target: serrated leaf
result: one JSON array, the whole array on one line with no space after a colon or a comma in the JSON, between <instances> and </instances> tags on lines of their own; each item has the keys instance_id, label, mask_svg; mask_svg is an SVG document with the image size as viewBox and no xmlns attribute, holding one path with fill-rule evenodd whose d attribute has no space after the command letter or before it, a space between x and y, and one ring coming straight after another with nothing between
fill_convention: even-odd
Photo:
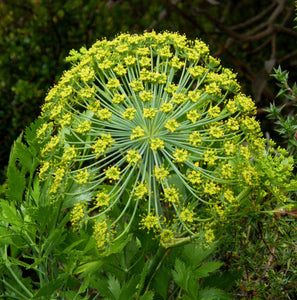
<instances>
[{"instance_id":1,"label":"serrated leaf","mask_svg":"<svg viewBox=\"0 0 297 300\"><path fill-rule=\"evenodd\" d=\"M209 273L211 273L220 268L223 264L223 262L217 262L213 261L215 262L209 262L200 267L192 273L196 274L195 275L196 279L204 278L205 277L209 276Z\"/></svg>"},{"instance_id":2,"label":"serrated leaf","mask_svg":"<svg viewBox=\"0 0 297 300\"><path fill-rule=\"evenodd\" d=\"M1 220L10 224L12 224L18 226L19 224L20 228L19 227L20 231L23 224L23 219L19 216L15 207L13 203L5 200L1 200L0 203ZM15 227L14 230L16 229Z\"/></svg>"},{"instance_id":3,"label":"serrated leaf","mask_svg":"<svg viewBox=\"0 0 297 300\"><path fill-rule=\"evenodd\" d=\"M172 270L173 279L183 290L188 291L188 283L189 279L192 274L192 273L189 268L186 267L185 263L178 259L176 259L175 263L174 270Z\"/></svg>"},{"instance_id":4,"label":"serrated leaf","mask_svg":"<svg viewBox=\"0 0 297 300\"><path fill-rule=\"evenodd\" d=\"M33 181L33 186L30 192L30 194L32 197L36 205L39 203L40 191L40 184L38 176L35 176L34 180Z\"/></svg>"},{"instance_id":5,"label":"serrated leaf","mask_svg":"<svg viewBox=\"0 0 297 300\"><path fill-rule=\"evenodd\" d=\"M44 122L46 122L45 120L38 118L27 127L26 127L24 135L25 139L29 146L32 154L35 155L39 152L41 146L42 145L38 143L37 139L37 135L36 133L37 131Z\"/></svg>"},{"instance_id":6,"label":"serrated leaf","mask_svg":"<svg viewBox=\"0 0 297 300\"><path fill-rule=\"evenodd\" d=\"M109 275L108 282L108 287L113 296L115 300L119 300L120 298L121 290L121 286L119 281L113 275Z\"/></svg>"},{"instance_id":7,"label":"serrated leaf","mask_svg":"<svg viewBox=\"0 0 297 300\"><path fill-rule=\"evenodd\" d=\"M202 287L215 287L220 289L224 289L225 291L230 290L234 286L237 279L242 277L243 271L242 269L237 269L230 271L226 271L222 273L221 272L217 272L212 274L208 277L203 280Z\"/></svg>"},{"instance_id":8,"label":"serrated leaf","mask_svg":"<svg viewBox=\"0 0 297 300\"><path fill-rule=\"evenodd\" d=\"M14 153L16 160L18 160L23 167L25 167L26 171L31 172L35 171L32 169L33 161L33 157L29 149L25 144L21 142L21 137L16 141L14 149Z\"/></svg>"},{"instance_id":9,"label":"serrated leaf","mask_svg":"<svg viewBox=\"0 0 297 300\"><path fill-rule=\"evenodd\" d=\"M122 286L121 290L120 299L133 299L133 295L135 294L136 288L138 284L139 280L139 276L132 276L132 278L130 278L128 282L125 282Z\"/></svg>"},{"instance_id":10,"label":"serrated leaf","mask_svg":"<svg viewBox=\"0 0 297 300\"><path fill-rule=\"evenodd\" d=\"M16 164L18 157L17 158L16 148L19 143L21 143L21 141L20 141L22 137L20 136L15 142L13 146L12 147L9 160L7 171L7 198L11 201L15 201L19 203L21 203L23 199L23 196L26 185L25 175L22 171L17 168Z\"/></svg>"},{"instance_id":11,"label":"serrated leaf","mask_svg":"<svg viewBox=\"0 0 297 300\"><path fill-rule=\"evenodd\" d=\"M65 296L64 296L65 298L63 299L81 300L85 299L82 296L78 295L80 292L71 291L67 291L66 293L65 291Z\"/></svg>"}]
</instances>

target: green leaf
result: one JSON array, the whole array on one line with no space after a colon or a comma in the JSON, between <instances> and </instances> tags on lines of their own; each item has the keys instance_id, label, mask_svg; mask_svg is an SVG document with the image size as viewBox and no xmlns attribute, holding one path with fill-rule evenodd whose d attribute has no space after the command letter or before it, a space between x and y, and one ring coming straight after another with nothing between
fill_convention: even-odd
<instances>
[{"instance_id":1,"label":"green leaf","mask_svg":"<svg viewBox=\"0 0 297 300\"><path fill-rule=\"evenodd\" d=\"M64 296L65 298L64 299L80 300L83 300L84 298L78 294L81 292L70 291L66 291L68 292L65 292L65 296Z\"/></svg>"},{"instance_id":2,"label":"green leaf","mask_svg":"<svg viewBox=\"0 0 297 300\"><path fill-rule=\"evenodd\" d=\"M209 256L212 254L215 249L215 246L210 248L206 249L201 248L201 245L196 243L192 243L192 244L185 245L183 249L183 256L188 265L192 266L192 269L194 269L200 264Z\"/></svg>"},{"instance_id":3,"label":"green leaf","mask_svg":"<svg viewBox=\"0 0 297 300\"><path fill-rule=\"evenodd\" d=\"M142 300L153 300L154 298L154 293L151 291L149 291L147 292L138 299Z\"/></svg>"},{"instance_id":4,"label":"green leaf","mask_svg":"<svg viewBox=\"0 0 297 300\"><path fill-rule=\"evenodd\" d=\"M222 262L217 262L213 261L215 262L209 262L200 267L196 270L194 272L196 278L198 279L203 278L209 276L209 273L211 273L220 268L224 263Z\"/></svg>"},{"instance_id":5,"label":"green leaf","mask_svg":"<svg viewBox=\"0 0 297 300\"><path fill-rule=\"evenodd\" d=\"M32 197L35 203L37 204L39 203L40 191L40 184L38 176L35 176L34 180L33 181L33 186L30 192L30 194Z\"/></svg>"},{"instance_id":6,"label":"green leaf","mask_svg":"<svg viewBox=\"0 0 297 300\"><path fill-rule=\"evenodd\" d=\"M174 270L172 270L173 279L183 290L188 291L188 283L190 276L191 278L192 273L189 268L186 267L185 263L178 259L176 259L175 264Z\"/></svg>"},{"instance_id":7,"label":"green leaf","mask_svg":"<svg viewBox=\"0 0 297 300\"><path fill-rule=\"evenodd\" d=\"M15 202L21 203L23 199L23 196L26 185L25 174L18 169L16 165L17 159L17 154L15 150L18 144L21 143L20 141L22 137L20 136L15 142L12 148L10 155L7 171L7 198L11 201L17 201Z\"/></svg>"},{"instance_id":8,"label":"green leaf","mask_svg":"<svg viewBox=\"0 0 297 300\"><path fill-rule=\"evenodd\" d=\"M243 270L241 269L234 269L236 270L221 272L216 272L212 274L208 277L204 279L201 286L204 288L205 287L215 287L220 289L224 289L226 291L231 290L234 285L235 287L235 284L238 278L241 278L243 274Z\"/></svg>"},{"instance_id":9,"label":"green leaf","mask_svg":"<svg viewBox=\"0 0 297 300\"><path fill-rule=\"evenodd\" d=\"M133 299L133 297L137 288L139 280L139 276L132 276L129 281L124 283L122 286L120 297L120 299Z\"/></svg>"},{"instance_id":10,"label":"green leaf","mask_svg":"<svg viewBox=\"0 0 297 300\"><path fill-rule=\"evenodd\" d=\"M51 281L48 283L47 283L42 287L39 290L33 297L32 299L39 299L42 297L47 297L47 299L50 299L50 296L57 290L62 287L67 278L67 274L63 274L63 276L59 276L56 280Z\"/></svg>"},{"instance_id":11,"label":"green leaf","mask_svg":"<svg viewBox=\"0 0 297 300\"><path fill-rule=\"evenodd\" d=\"M109 275L108 283L108 287L110 291L114 297L115 300L119 300L120 298L121 290L121 286L119 281L113 275Z\"/></svg>"},{"instance_id":12,"label":"green leaf","mask_svg":"<svg viewBox=\"0 0 297 300\"><path fill-rule=\"evenodd\" d=\"M62 243L65 238L65 232L58 228L53 230L52 230L48 238L45 240L43 245L44 249L44 255L49 255L53 248Z\"/></svg>"},{"instance_id":13,"label":"green leaf","mask_svg":"<svg viewBox=\"0 0 297 300\"><path fill-rule=\"evenodd\" d=\"M89 262L79 266L78 267L74 273L74 274L78 274L83 273L83 277L84 277L95 272L99 270L103 263L101 260L99 260L95 261Z\"/></svg>"},{"instance_id":14,"label":"green leaf","mask_svg":"<svg viewBox=\"0 0 297 300\"><path fill-rule=\"evenodd\" d=\"M25 135L25 139L29 146L32 154L35 155L39 152L40 148L43 145L38 142L36 133L37 129L39 129L41 125L42 124L47 121L40 118L38 118L27 127L26 126L24 137Z\"/></svg>"},{"instance_id":15,"label":"green leaf","mask_svg":"<svg viewBox=\"0 0 297 300\"><path fill-rule=\"evenodd\" d=\"M90 276L86 276L85 278L84 276L84 279L81 285L80 286L79 290L78 290L77 294L84 293L88 288L91 280ZM75 299L74 297L73 299Z\"/></svg>"},{"instance_id":16,"label":"green leaf","mask_svg":"<svg viewBox=\"0 0 297 300\"><path fill-rule=\"evenodd\" d=\"M168 286L170 279L171 281L171 276L170 272L166 266L161 266L158 271L155 277L154 278L152 286L155 291L156 292L161 295L162 299L166 299L168 291Z\"/></svg>"},{"instance_id":17,"label":"green leaf","mask_svg":"<svg viewBox=\"0 0 297 300\"><path fill-rule=\"evenodd\" d=\"M8 223L9 224L13 225L20 226L19 228L14 228L14 230L19 229L20 231L23 224L23 219L19 216L15 207L13 203L5 200L0 200L0 204L1 220Z\"/></svg>"}]
</instances>

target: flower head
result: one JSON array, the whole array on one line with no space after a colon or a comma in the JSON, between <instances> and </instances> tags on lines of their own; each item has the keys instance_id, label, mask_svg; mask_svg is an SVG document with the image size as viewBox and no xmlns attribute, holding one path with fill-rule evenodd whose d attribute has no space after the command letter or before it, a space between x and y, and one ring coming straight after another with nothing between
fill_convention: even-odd
<instances>
[{"instance_id":1,"label":"flower head","mask_svg":"<svg viewBox=\"0 0 297 300\"><path fill-rule=\"evenodd\" d=\"M82 218L94 223L93 230L98 248L103 248L107 240L120 238L132 225L136 215L142 216L139 226L158 233L163 243L171 243L173 239L189 236L197 236L197 222L200 214L208 221L212 218L212 203L232 203L245 186L253 187L258 180L254 169L247 166L257 151L261 151L264 147L256 140L261 136L259 124L252 116L255 112L255 107L251 99L239 92L235 74L219 66L220 62L209 55L209 49L200 39L193 42L176 33L163 33L147 32L141 35L122 34L111 41L98 41L76 59L73 67L64 74L56 86L48 93L42 112L44 123L36 133L43 147L41 152L43 164L39 173L41 179L50 180L49 189L53 197L89 195L93 200L83 207L79 204L73 205L72 224L78 224ZM213 238L211 229L204 236L210 243Z\"/></svg>"}]
</instances>

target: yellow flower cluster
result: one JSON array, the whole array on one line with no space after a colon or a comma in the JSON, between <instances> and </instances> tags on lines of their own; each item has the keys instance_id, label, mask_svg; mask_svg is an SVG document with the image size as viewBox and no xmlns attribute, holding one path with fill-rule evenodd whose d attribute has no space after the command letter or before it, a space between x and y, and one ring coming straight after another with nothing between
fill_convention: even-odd
<instances>
[{"instance_id":1,"label":"yellow flower cluster","mask_svg":"<svg viewBox=\"0 0 297 300\"><path fill-rule=\"evenodd\" d=\"M234 73L220 66L220 61L210 56L208 46L200 40L188 41L185 36L168 32L159 33L147 32L140 35L121 34L111 41L104 39L95 43L91 48L69 58L74 67L64 73L58 84L51 89L46 97L41 116L44 122L37 131L37 136L42 147L42 165L39 172L40 180L50 180L49 189L52 197L63 197L62 193L74 193L68 185L75 183L78 188L76 194L90 195L95 200L86 206L76 203L71 214L73 227L83 219L94 223L94 236L98 248L103 249L112 236L116 238L129 230L135 215L141 216L140 227L158 234L163 244L170 244L176 239L187 236L197 236L197 222L200 214L207 220L223 217L224 209L238 205L238 195L243 189L254 187L259 180L257 172L251 165L252 160L264 147L263 142L259 142L260 125L252 116L255 112L255 105L250 98L241 93ZM201 226L205 232L205 240L210 244L215 237L212 229ZM115 217L115 211L120 208L121 213Z\"/></svg>"},{"instance_id":2,"label":"yellow flower cluster","mask_svg":"<svg viewBox=\"0 0 297 300\"><path fill-rule=\"evenodd\" d=\"M76 203L75 203L73 208L71 212L70 220L72 225L75 228L73 229L78 229L82 222L85 215L84 210L84 205L80 202Z\"/></svg>"},{"instance_id":3,"label":"yellow flower cluster","mask_svg":"<svg viewBox=\"0 0 297 300\"><path fill-rule=\"evenodd\" d=\"M96 222L96 223L93 228L94 230L93 235L96 241L97 248L102 250L107 243L107 242L109 235L107 231L108 231L108 227L106 221L102 221L100 222Z\"/></svg>"}]
</instances>

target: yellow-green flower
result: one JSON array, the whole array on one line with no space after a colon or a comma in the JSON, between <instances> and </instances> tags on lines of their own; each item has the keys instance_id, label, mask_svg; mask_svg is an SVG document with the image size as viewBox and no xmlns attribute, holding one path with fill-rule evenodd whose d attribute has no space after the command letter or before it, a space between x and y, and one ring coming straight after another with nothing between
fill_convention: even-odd
<instances>
[{"instance_id":1,"label":"yellow-green flower","mask_svg":"<svg viewBox=\"0 0 297 300\"><path fill-rule=\"evenodd\" d=\"M102 207L100 206L108 206L111 199L111 198L107 192L105 191L101 191L96 194L96 200L95 198L96 206Z\"/></svg>"},{"instance_id":2,"label":"yellow-green flower","mask_svg":"<svg viewBox=\"0 0 297 300\"><path fill-rule=\"evenodd\" d=\"M184 207L183 207L181 212L179 216L183 222L185 222L192 223L194 220L194 212L189 210L188 208Z\"/></svg>"},{"instance_id":3,"label":"yellow-green flower","mask_svg":"<svg viewBox=\"0 0 297 300\"><path fill-rule=\"evenodd\" d=\"M145 183L141 183L137 185L135 189L134 196L141 199L148 193L148 189Z\"/></svg>"},{"instance_id":4,"label":"yellow-green flower","mask_svg":"<svg viewBox=\"0 0 297 300\"><path fill-rule=\"evenodd\" d=\"M86 169L79 170L77 174L75 176L75 181L80 184L85 184L87 183L90 176L90 175L87 169L85 168Z\"/></svg>"},{"instance_id":5,"label":"yellow-green flower","mask_svg":"<svg viewBox=\"0 0 297 300\"><path fill-rule=\"evenodd\" d=\"M121 175L120 169L114 166L109 168L106 171L106 177L113 180L119 180L120 178L120 173Z\"/></svg>"},{"instance_id":6,"label":"yellow-green flower","mask_svg":"<svg viewBox=\"0 0 297 300\"><path fill-rule=\"evenodd\" d=\"M144 102L150 102L153 98L153 96L150 92L146 91L142 91L139 95L140 99Z\"/></svg>"},{"instance_id":7,"label":"yellow-green flower","mask_svg":"<svg viewBox=\"0 0 297 300\"><path fill-rule=\"evenodd\" d=\"M165 180L166 178L169 174L168 170L166 170L166 169L162 167L158 168L155 165L154 173L157 180Z\"/></svg>"},{"instance_id":8,"label":"yellow-green flower","mask_svg":"<svg viewBox=\"0 0 297 300\"><path fill-rule=\"evenodd\" d=\"M130 107L129 109L128 107L122 115L124 119L133 120L136 113L137 112L135 108L134 107Z\"/></svg>"},{"instance_id":9,"label":"yellow-green flower","mask_svg":"<svg viewBox=\"0 0 297 300\"><path fill-rule=\"evenodd\" d=\"M172 203L175 203L179 201L179 194L177 190L173 187L169 188L165 188L164 190L164 194L165 200L166 200Z\"/></svg>"},{"instance_id":10,"label":"yellow-green flower","mask_svg":"<svg viewBox=\"0 0 297 300\"><path fill-rule=\"evenodd\" d=\"M141 159L141 156L137 150L131 149L127 151L126 159L128 163L135 164Z\"/></svg>"},{"instance_id":11,"label":"yellow-green flower","mask_svg":"<svg viewBox=\"0 0 297 300\"><path fill-rule=\"evenodd\" d=\"M197 111L199 110L192 110L188 112L187 115L187 119L188 119L193 123L197 122L197 121L200 117L201 116L199 112Z\"/></svg>"},{"instance_id":12,"label":"yellow-green flower","mask_svg":"<svg viewBox=\"0 0 297 300\"><path fill-rule=\"evenodd\" d=\"M164 149L164 141L158 138L155 138L151 140L151 144L150 146L151 150L155 151L156 150L160 149Z\"/></svg>"},{"instance_id":13,"label":"yellow-green flower","mask_svg":"<svg viewBox=\"0 0 297 300\"><path fill-rule=\"evenodd\" d=\"M159 228L158 216L152 214L148 214L140 222L142 227L148 230L155 230Z\"/></svg>"},{"instance_id":14,"label":"yellow-green flower","mask_svg":"<svg viewBox=\"0 0 297 300\"><path fill-rule=\"evenodd\" d=\"M72 225L76 230L80 226L85 215L84 210L84 205L80 202L76 203L75 203L73 208L71 212L70 219Z\"/></svg>"},{"instance_id":15,"label":"yellow-green flower","mask_svg":"<svg viewBox=\"0 0 297 300\"><path fill-rule=\"evenodd\" d=\"M171 119L167 121L164 127L168 129L171 132L175 132L176 130L180 125L175 119Z\"/></svg>"},{"instance_id":16,"label":"yellow-green flower","mask_svg":"<svg viewBox=\"0 0 297 300\"><path fill-rule=\"evenodd\" d=\"M132 129L132 133L130 137L131 140L139 138L144 137L144 130L139 126L138 126L134 129Z\"/></svg>"},{"instance_id":17,"label":"yellow-green flower","mask_svg":"<svg viewBox=\"0 0 297 300\"><path fill-rule=\"evenodd\" d=\"M188 151L184 149L176 149L175 153L173 153L173 156L177 162L183 162L187 160L188 160Z\"/></svg>"},{"instance_id":18,"label":"yellow-green flower","mask_svg":"<svg viewBox=\"0 0 297 300\"><path fill-rule=\"evenodd\" d=\"M72 207L71 221L74 228L78 228L83 220L93 226L93 235L98 249L102 250L115 240L126 235L134 225L152 232L157 235L164 247L169 247L189 238L199 237L204 229L206 242L210 243L215 239L212 225L228 219L228 215L240 207L240 195L247 189L252 190L258 188L262 176L273 177L254 167L252 163L264 155L264 142L259 142L261 135L259 123L254 119L255 106L251 98L241 93L234 73L220 66L219 60L212 57L206 44L202 40L189 41L178 33L162 32L146 32L140 35L120 34L111 41L105 39L97 41L90 49L72 53L73 66L49 92L42 107L41 124L37 132L38 142L42 145L41 154L40 180L47 181L43 188L50 194L50 199L86 199L87 203L77 203ZM134 223L139 216L140 224Z\"/></svg>"},{"instance_id":19,"label":"yellow-green flower","mask_svg":"<svg viewBox=\"0 0 297 300\"><path fill-rule=\"evenodd\" d=\"M143 110L143 114L144 118L154 119L156 115L158 110L155 108L144 108Z\"/></svg>"}]
</instances>

